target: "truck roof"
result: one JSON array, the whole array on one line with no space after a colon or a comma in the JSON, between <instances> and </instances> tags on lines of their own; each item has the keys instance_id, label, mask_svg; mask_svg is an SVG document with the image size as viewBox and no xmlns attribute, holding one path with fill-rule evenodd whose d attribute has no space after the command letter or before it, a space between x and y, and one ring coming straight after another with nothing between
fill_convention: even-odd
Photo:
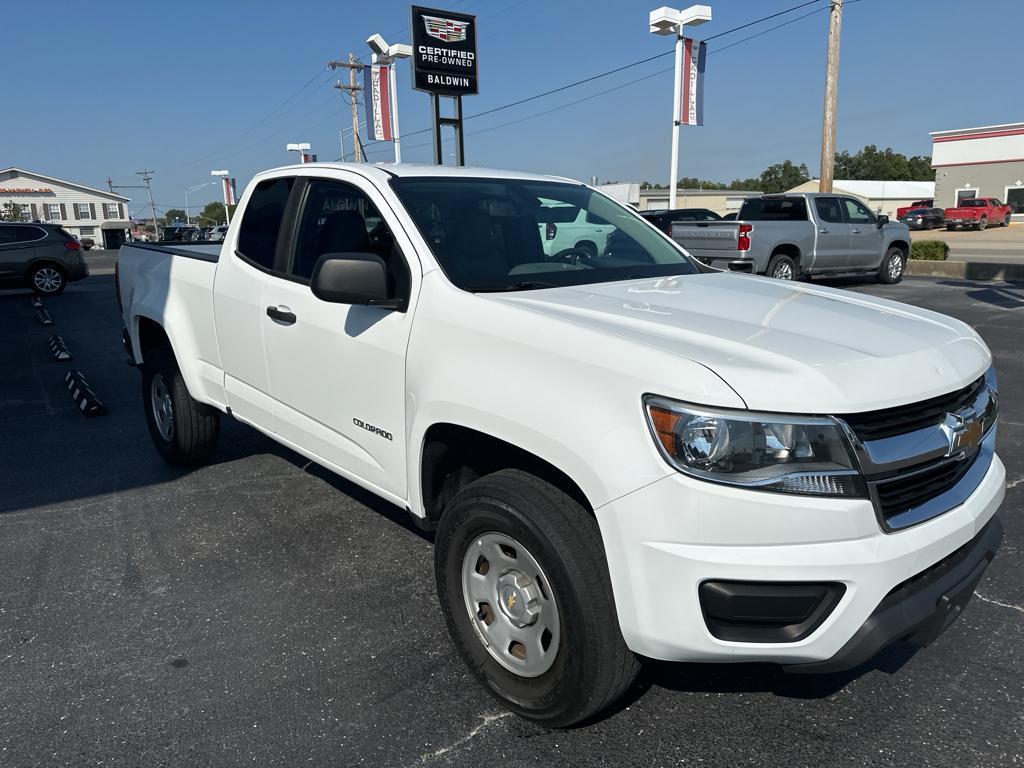
<instances>
[{"instance_id":1,"label":"truck roof","mask_svg":"<svg viewBox=\"0 0 1024 768\"><path fill-rule=\"evenodd\" d=\"M582 183L575 179L510 170L474 167L442 166L427 164L403 163L361 163L319 162L315 164L297 164L268 169L258 175L286 170L294 170L315 168L354 171L383 180L388 176L407 177L449 177L511 179L530 181L557 181L578 184Z\"/></svg>"}]
</instances>

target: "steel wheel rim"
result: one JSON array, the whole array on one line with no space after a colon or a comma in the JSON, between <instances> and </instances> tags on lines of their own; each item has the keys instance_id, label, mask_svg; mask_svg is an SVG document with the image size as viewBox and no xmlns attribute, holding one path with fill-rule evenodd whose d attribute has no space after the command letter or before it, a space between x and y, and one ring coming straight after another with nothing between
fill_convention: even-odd
<instances>
[{"instance_id":1,"label":"steel wheel rim","mask_svg":"<svg viewBox=\"0 0 1024 768\"><path fill-rule=\"evenodd\" d=\"M174 435L174 416L173 403L169 389L163 375L156 372L152 378L150 390L151 407L155 423L161 436L165 441L170 442Z\"/></svg>"},{"instance_id":2,"label":"steel wheel rim","mask_svg":"<svg viewBox=\"0 0 1024 768\"><path fill-rule=\"evenodd\" d=\"M903 269L903 262L902 255L898 254L894 254L890 259L888 267L888 274L890 279L895 280L901 276Z\"/></svg>"},{"instance_id":3,"label":"steel wheel rim","mask_svg":"<svg viewBox=\"0 0 1024 768\"><path fill-rule=\"evenodd\" d=\"M787 263L784 262L777 265L773 273L774 278L782 280L793 280L793 268Z\"/></svg>"},{"instance_id":4,"label":"steel wheel rim","mask_svg":"<svg viewBox=\"0 0 1024 768\"><path fill-rule=\"evenodd\" d=\"M40 292L51 293L57 290L61 286L63 279L60 273L55 269L51 267L43 267L35 271L33 278L33 284Z\"/></svg>"},{"instance_id":5,"label":"steel wheel rim","mask_svg":"<svg viewBox=\"0 0 1024 768\"><path fill-rule=\"evenodd\" d=\"M539 563L528 550L510 536L496 532L488 532L474 538L463 555L462 572L463 598L468 617L478 638L493 659L510 672L526 678L538 677L549 670L557 657L560 644L560 616L550 582Z\"/></svg>"}]
</instances>

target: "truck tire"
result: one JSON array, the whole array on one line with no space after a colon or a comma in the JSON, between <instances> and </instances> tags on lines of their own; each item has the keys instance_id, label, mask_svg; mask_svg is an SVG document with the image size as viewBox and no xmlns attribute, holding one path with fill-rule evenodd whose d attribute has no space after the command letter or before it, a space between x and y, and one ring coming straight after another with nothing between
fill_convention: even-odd
<instances>
[{"instance_id":1,"label":"truck tire","mask_svg":"<svg viewBox=\"0 0 1024 768\"><path fill-rule=\"evenodd\" d=\"M457 651L480 682L502 705L519 715L549 727L567 727L598 715L631 687L640 664L621 636L603 545L596 520L586 509L559 489L521 470L503 470L483 477L462 489L442 516L435 543L435 575L441 607Z\"/></svg>"},{"instance_id":2,"label":"truck tire","mask_svg":"<svg viewBox=\"0 0 1024 768\"><path fill-rule=\"evenodd\" d=\"M987 226L987 218L983 217L979 221L975 226L976 231L984 231Z\"/></svg>"},{"instance_id":3,"label":"truck tire","mask_svg":"<svg viewBox=\"0 0 1024 768\"><path fill-rule=\"evenodd\" d=\"M889 249L883 259L879 269L878 278L879 282L886 284L892 284L899 283L903 278L905 272L906 262L906 255L902 249L894 246Z\"/></svg>"},{"instance_id":4,"label":"truck tire","mask_svg":"<svg viewBox=\"0 0 1024 768\"><path fill-rule=\"evenodd\" d=\"M946 230L949 231L953 231L956 229L956 225L954 224L947 223L946 226Z\"/></svg>"},{"instance_id":5,"label":"truck tire","mask_svg":"<svg viewBox=\"0 0 1024 768\"><path fill-rule=\"evenodd\" d=\"M66 287L67 283L66 275L63 269L54 263L41 263L32 266L27 277L28 285L36 295L47 296L53 296L62 293Z\"/></svg>"},{"instance_id":6,"label":"truck tire","mask_svg":"<svg viewBox=\"0 0 1024 768\"><path fill-rule=\"evenodd\" d=\"M1011 214L1007 214L1002 223L1003 228L1004 227L1009 227L1011 223Z\"/></svg>"},{"instance_id":7,"label":"truck tire","mask_svg":"<svg viewBox=\"0 0 1024 768\"><path fill-rule=\"evenodd\" d=\"M799 276L799 270L795 261L789 256L785 254L777 254L771 258L766 273L767 276L782 280L796 280Z\"/></svg>"},{"instance_id":8,"label":"truck tire","mask_svg":"<svg viewBox=\"0 0 1024 768\"><path fill-rule=\"evenodd\" d=\"M172 350L166 345L147 351L142 369L142 395L147 424L156 449L167 463L178 466L193 466L205 463L215 448L219 437L220 415L216 409L193 399L188 391Z\"/></svg>"}]
</instances>

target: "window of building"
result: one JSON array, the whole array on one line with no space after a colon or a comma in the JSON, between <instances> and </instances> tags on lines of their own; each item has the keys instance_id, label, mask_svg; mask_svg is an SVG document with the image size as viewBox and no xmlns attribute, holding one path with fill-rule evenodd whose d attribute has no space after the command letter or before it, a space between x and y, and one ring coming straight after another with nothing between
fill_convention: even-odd
<instances>
[{"instance_id":1,"label":"window of building","mask_svg":"<svg viewBox=\"0 0 1024 768\"><path fill-rule=\"evenodd\" d=\"M118 207L116 203L104 203L103 206L105 219L117 219L119 214L118 211Z\"/></svg>"},{"instance_id":2,"label":"window of building","mask_svg":"<svg viewBox=\"0 0 1024 768\"><path fill-rule=\"evenodd\" d=\"M981 192L976 188L962 188L956 190L956 207L961 207L964 200L977 198Z\"/></svg>"},{"instance_id":3,"label":"window of building","mask_svg":"<svg viewBox=\"0 0 1024 768\"><path fill-rule=\"evenodd\" d=\"M76 210L78 219L92 219L91 215L90 208L88 203L76 203Z\"/></svg>"},{"instance_id":4,"label":"window of building","mask_svg":"<svg viewBox=\"0 0 1024 768\"><path fill-rule=\"evenodd\" d=\"M31 204L20 204L21 221L31 221L33 217L32 215Z\"/></svg>"},{"instance_id":5,"label":"window of building","mask_svg":"<svg viewBox=\"0 0 1024 768\"><path fill-rule=\"evenodd\" d=\"M61 216L60 205L56 203L46 203L46 218L52 220L61 220Z\"/></svg>"},{"instance_id":6,"label":"window of building","mask_svg":"<svg viewBox=\"0 0 1024 768\"><path fill-rule=\"evenodd\" d=\"M79 227L81 236L91 236L95 234L95 227Z\"/></svg>"},{"instance_id":7,"label":"window of building","mask_svg":"<svg viewBox=\"0 0 1024 768\"><path fill-rule=\"evenodd\" d=\"M273 269L277 240L294 178L276 178L263 181L255 188L247 205L239 232L238 251L247 260L255 265L267 270Z\"/></svg>"},{"instance_id":8,"label":"window of building","mask_svg":"<svg viewBox=\"0 0 1024 768\"><path fill-rule=\"evenodd\" d=\"M1006 202L1012 209L1014 214L1024 214L1024 186L1020 187L1010 187L1006 189Z\"/></svg>"}]
</instances>

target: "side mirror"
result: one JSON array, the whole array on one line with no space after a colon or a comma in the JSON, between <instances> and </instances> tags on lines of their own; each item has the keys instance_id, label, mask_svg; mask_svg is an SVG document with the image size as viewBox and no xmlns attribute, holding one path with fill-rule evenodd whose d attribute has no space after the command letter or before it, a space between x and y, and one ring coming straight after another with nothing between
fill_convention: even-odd
<instances>
[{"instance_id":1,"label":"side mirror","mask_svg":"<svg viewBox=\"0 0 1024 768\"><path fill-rule=\"evenodd\" d=\"M884 215L880 215L877 219L877 224L880 228L890 221L888 216Z\"/></svg>"},{"instance_id":2,"label":"side mirror","mask_svg":"<svg viewBox=\"0 0 1024 768\"><path fill-rule=\"evenodd\" d=\"M384 261L379 256L369 253L354 252L350 253L328 253L320 256L314 267L311 279L311 290L316 297L326 302L355 305L367 305L395 309L399 309L402 302L389 296L387 270Z\"/></svg>"}]
</instances>

